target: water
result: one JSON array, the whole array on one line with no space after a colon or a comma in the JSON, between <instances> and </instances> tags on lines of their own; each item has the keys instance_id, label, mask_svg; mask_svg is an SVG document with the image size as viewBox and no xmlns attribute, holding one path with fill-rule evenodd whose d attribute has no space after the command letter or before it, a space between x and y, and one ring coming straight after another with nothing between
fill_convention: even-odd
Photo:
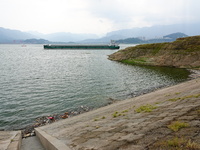
<instances>
[{"instance_id":1,"label":"water","mask_svg":"<svg viewBox=\"0 0 200 150\"><path fill-rule=\"evenodd\" d=\"M62 113L68 110L75 110L82 106L86 106L96 108L103 106L109 103L109 98L120 100L126 99L153 89L179 83L187 79L189 73L185 70L181 69L153 67L143 67L126 65L116 62L108 60L107 55L111 54L117 50L44 50L42 45L27 45L27 47L21 47L21 45L0 45L0 125L0 129L10 130L11 129L21 128L31 123L35 118L46 115L57 113Z\"/></svg>"}]
</instances>

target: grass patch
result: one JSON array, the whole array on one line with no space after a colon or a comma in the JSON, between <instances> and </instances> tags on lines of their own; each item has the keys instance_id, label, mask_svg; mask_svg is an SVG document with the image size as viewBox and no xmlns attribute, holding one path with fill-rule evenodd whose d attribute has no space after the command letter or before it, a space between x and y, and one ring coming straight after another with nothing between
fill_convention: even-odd
<instances>
[{"instance_id":1,"label":"grass patch","mask_svg":"<svg viewBox=\"0 0 200 150\"><path fill-rule=\"evenodd\" d=\"M152 52L153 55L155 55L162 49L165 44L166 43L156 43L156 45Z\"/></svg>"},{"instance_id":2,"label":"grass patch","mask_svg":"<svg viewBox=\"0 0 200 150\"><path fill-rule=\"evenodd\" d=\"M156 102L153 104L161 104L163 102Z\"/></svg>"},{"instance_id":3,"label":"grass patch","mask_svg":"<svg viewBox=\"0 0 200 150\"><path fill-rule=\"evenodd\" d=\"M180 130L181 128L185 128L190 126L186 123L177 121L175 122L174 122L169 125L168 124L168 128L176 132Z\"/></svg>"},{"instance_id":4,"label":"grass patch","mask_svg":"<svg viewBox=\"0 0 200 150\"><path fill-rule=\"evenodd\" d=\"M129 64L132 65L144 65L149 63L148 58L146 57L141 57L137 58L124 60L120 61L123 63Z\"/></svg>"},{"instance_id":5,"label":"grass patch","mask_svg":"<svg viewBox=\"0 0 200 150\"><path fill-rule=\"evenodd\" d=\"M179 100L183 100L191 98L199 98L200 96L200 94L195 94L197 95L190 95L183 97L174 98L166 100L169 101L174 102ZM175 92L175 94L176 94L176 93ZM180 93L179 92L179 94L180 94Z\"/></svg>"},{"instance_id":6,"label":"grass patch","mask_svg":"<svg viewBox=\"0 0 200 150\"><path fill-rule=\"evenodd\" d=\"M126 116L125 112L128 112L128 110L125 110L120 113L116 111L116 112L112 114L113 118L115 118L121 116Z\"/></svg>"},{"instance_id":7,"label":"grass patch","mask_svg":"<svg viewBox=\"0 0 200 150\"><path fill-rule=\"evenodd\" d=\"M167 101L175 102L182 99L180 98L171 98L173 99L168 99Z\"/></svg>"},{"instance_id":8,"label":"grass patch","mask_svg":"<svg viewBox=\"0 0 200 150\"><path fill-rule=\"evenodd\" d=\"M124 110L124 111L121 112L123 113L128 112L128 110Z\"/></svg>"},{"instance_id":9,"label":"grass patch","mask_svg":"<svg viewBox=\"0 0 200 150\"><path fill-rule=\"evenodd\" d=\"M111 115L114 117L112 118L115 118L119 116L117 115L119 114L115 113Z\"/></svg>"},{"instance_id":10,"label":"grass patch","mask_svg":"<svg viewBox=\"0 0 200 150\"><path fill-rule=\"evenodd\" d=\"M107 117L103 116L100 118L95 118L94 121L99 121L101 119L105 119Z\"/></svg>"},{"instance_id":11,"label":"grass patch","mask_svg":"<svg viewBox=\"0 0 200 150\"><path fill-rule=\"evenodd\" d=\"M167 140L167 144L166 142L167 146L172 147L177 147L175 148L182 147L183 144L186 143L186 140L182 138L174 137L176 138L170 139L172 140Z\"/></svg>"},{"instance_id":12,"label":"grass patch","mask_svg":"<svg viewBox=\"0 0 200 150\"><path fill-rule=\"evenodd\" d=\"M198 112L196 113L200 114L200 109L196 111Z\"/></svg>"},{"instance_id":13,"label":"grass patch","mask_svg":"<svg viewBox=\"0 0 200 150\"><path fill-rule=\"evenodd\" d=\"M134 110L138 113L145 112L152 112L155 108L156 110L157 106L153 106L153 105L148 104L146 105L141 106L138 108Z\"/></svg>"},{"instance_id":14,"label":"grass patch","mask_svg":"<svg viewBox=\"0 0 200 150\"><path fill-rule=\"evenodd\" d=\"M176 92L175 95L177 95L182 94L180 92Z\"/></svg>"},{"instance_id":15,"label":"grass patch","mask_svg":"<svg viewBox=\"0 0 200 150\"><path fill-rule=\"evenodd\" d=\"M190 140L187 142L186 148L188 148L190 150L199 150L200 148L200 144L193 142Z\"/></svg>"},{"instance_id":16,"label":"grass patch","mask_svg":"<svg viewBox=\"0 0 200 150\"><path fill-rule=\"evenodd\" d=\"M183 150L198 150L200 149L200 145L197 143L191 141L190 139L188 140L184 138L181 138L175 137L166 141L162 141L154 145L158 148L159 147L161 149L168 149Z\"/></svg>"}]
</instances>

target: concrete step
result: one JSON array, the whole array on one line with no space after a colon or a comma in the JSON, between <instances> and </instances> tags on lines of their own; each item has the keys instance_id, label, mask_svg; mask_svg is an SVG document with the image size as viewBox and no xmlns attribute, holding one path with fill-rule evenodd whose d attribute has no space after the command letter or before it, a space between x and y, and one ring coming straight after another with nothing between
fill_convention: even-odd
<instances>
[{"instance_id":1,"label":"concrete step","mask_svg":"<svg viewBox=\"0 0 200 150\"><path fill-rule=\"evenodd\" d=\"M39 139L42 144L45 148L47 150L72 150L69 147L56 138L48 134L39 128L35 128L36 135Z\"/></svg>"},{"instance_id":2,"label":"concrete step","mask_svg":"<svg viewBox=\"0 0 200 150\"><path fill-rule=\"evenodd\" d=\"M45 149L42 145L39 140L36 136L31 136L33 137L30 137L23 139L22 140L21 150L45 150Z\"/></svg>"}]
</instances>

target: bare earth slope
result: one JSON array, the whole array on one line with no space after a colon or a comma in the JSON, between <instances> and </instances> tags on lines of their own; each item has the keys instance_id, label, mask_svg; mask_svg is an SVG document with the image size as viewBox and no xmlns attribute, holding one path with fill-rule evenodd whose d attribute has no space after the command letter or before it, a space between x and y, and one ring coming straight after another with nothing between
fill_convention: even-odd
<instances>
[{"instance_id":1,"label":"bare earth slope","mask_svg":"<svg viewBox=\"0 0 200 150\"><path fill-rule=\"evenodd\" d=\"M118 102L114 104L89 112L39 128L43 132L58 140L73 150L135 150L133 149L139 150L150 149L154 150L174 149L183 149L181 150L189 149L200 150L200 78L198 78L187 82L163 89L158 90L154 92L130 99Z\"/></svg>"},{"instance_id":2,"label":"bare earth slope","mask_svg":"<svg viewBox=\"0 0 200 150\"><path fill-rule=\"evenodd\" d=\"M109 56L109 59L126 63L132 64L147 65L166 66L182 68L195 68L199 69L200 67L200 36L192 36L194 37L190 37L180 38L173 42L169 43L164 43L148 44L138 45L134 47L129 47L123 50L121 50Z\"/></svg>"}]
</instances>

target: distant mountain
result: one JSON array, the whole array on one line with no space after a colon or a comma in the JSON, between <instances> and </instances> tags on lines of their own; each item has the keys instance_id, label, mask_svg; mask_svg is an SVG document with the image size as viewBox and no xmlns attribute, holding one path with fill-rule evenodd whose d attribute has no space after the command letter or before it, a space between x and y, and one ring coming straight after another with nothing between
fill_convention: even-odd
<instances>
[{"instance_id":1,"label":"distant mountain","mask_svg":"<svg viewBox=\"0 0 200 150\"><path fill-rule=\"evenodd\" d=\"M148 39L156 38L161 37L162 37L171 33L181 32L186 34L190 36L199 35L200 35L200 27L199 29L200 23L195 23L197 24L184 24L166 25L154 26L150 27L136 28L120 30L109 32L106 36L121 35L119 36L127 38L134 37L144 37Z\"/></svg>"},{"instance_id":2,"label":"distant mountain","mask_svg":"<svg viewBox=\"0 0 200 150\"><path fill-rule=\"evenodd\" d=\"M26 44L47 44L52 43L50 41L43 39L26 39L28 40L24 40L23 43Z\"/></svg>"},{"instance_id":3,"label":"distant mountain","mask_svg":"<svg viewBox=\"0 0 200 150\"><path fill-rule=\"evenodd\" d=\"M60 32L49 34L43 34L36 32L28 32L40 38L42 38L50 41L57 42L76 42L87 39L94 39L98 38L98 36L94 34L77 34L66 32L68 33L64 32Z\"/></svg>"},{"instance_id":4,"label":"distant mountain","mask_svg":"<svg viewBox=\"0 0 200 150\"><path fill-rule=\"evenodd\" d=\"M67 42L76 42L81 41L87 39L94 39L98 38L98 36L94 34L77 34L61 32L57 33L48 34L44 34L37 32L29 31L31 32L24 32L17 30L13 30L0 27L0 43L21 43L26 40L29 39L43 39L53 42L51 43L60 42L58 43L62 42L66 43ZM41 40L36 42L32 40L33 43L41 42ZM44 41L45 43L48 41Z\"/></svg>"},{"instance_id":5,"label":"distant mountain","mask_svg":"<svg viewBox=\"0 0 200 150\"><path fill-rule=\"evenodd\" d=\"M115 42L118 43L123 44L121 43L129 44L133 44L148 43L157 43L170 42L174 41L178 38L185 37L189 36L183 33L177 32L178 33L174 33L167 35L163 36L163 37L148 39L146 41L145 37L144 39L136 38L129 38L118 40Z\"/></svg>"},{"instance_id":6,"label":"distant mountain","mask_svg":"<svg viewBox=\"0 0 200 150\"><path fill-rule=\"evenodd\" d=\"M15 40L19 40L18 41L27 39L31 38L35 38L35 36L29 33L18 31L20 30L13 30L7 29L0 27L0 43L11 43L15 41Z\"/></svg>"},{"instance_id":7,"label":"distant mountain","mask_svg":"<svg viewBox=\"0 0 200 150\"><path fill-rule=\"evenodd\" d=\"M127 38L125 39L117 40L116 43L125 44L135 44L144 43L144 40L142 40L138 38Z\"/></svg>"},{"instance_id":8,"label":"distant mountain","mask_svg":"<svg viewBox=\"0 0 200 150\"><path fill-rule=\"evenodd\" d=\"M162 37L165 39L171 39L176 40L178 38L185 37L189 36L185 34L180 32L176 32L178 33L173 33Z\"/></svg>"},{"instance_id":9,"label":"distant mountain","mask_svg":"<svg viewBox=\"0 0 200 150\"><path fill-rule=\"evenodd\" d=\"M166 35L168 35L172 33L178 33L176 32L184 33L190 36L199 35L200 35L200 22L199 24L195 23L197 24L184 24L168 25L164 25L148 27L138 28L126 29L114 31L107 33L105 37L99 38L97 35L93 34L76 34L67 32L61 32L49 34L44 34L33 31L27 32L22 32L18 30L13 30L2 28L0 26L0 43L19 43L24 40L29 39L44 39L53 42L65 42L90 43L109 43L111 39L112 40L119 40L129 38L135 38L148 40L157 39L157 42L160 42L160 38L161 38ZM175 37L165 37L166 39L173 38Z\"/></svg>"},{"instance_id":10,"label":"distant mountain","mask_svg":"<svg viewBox=\"0 0 200 150\"><path fill-rule=\"evenodd\" d=\"M78 42L80 43L110 43L111 40L118 40L123 38L123 36L119 35L110 35L112 36L107 36L97 39L88 39L81 41Z\"/></svg>"}]
</instances>

